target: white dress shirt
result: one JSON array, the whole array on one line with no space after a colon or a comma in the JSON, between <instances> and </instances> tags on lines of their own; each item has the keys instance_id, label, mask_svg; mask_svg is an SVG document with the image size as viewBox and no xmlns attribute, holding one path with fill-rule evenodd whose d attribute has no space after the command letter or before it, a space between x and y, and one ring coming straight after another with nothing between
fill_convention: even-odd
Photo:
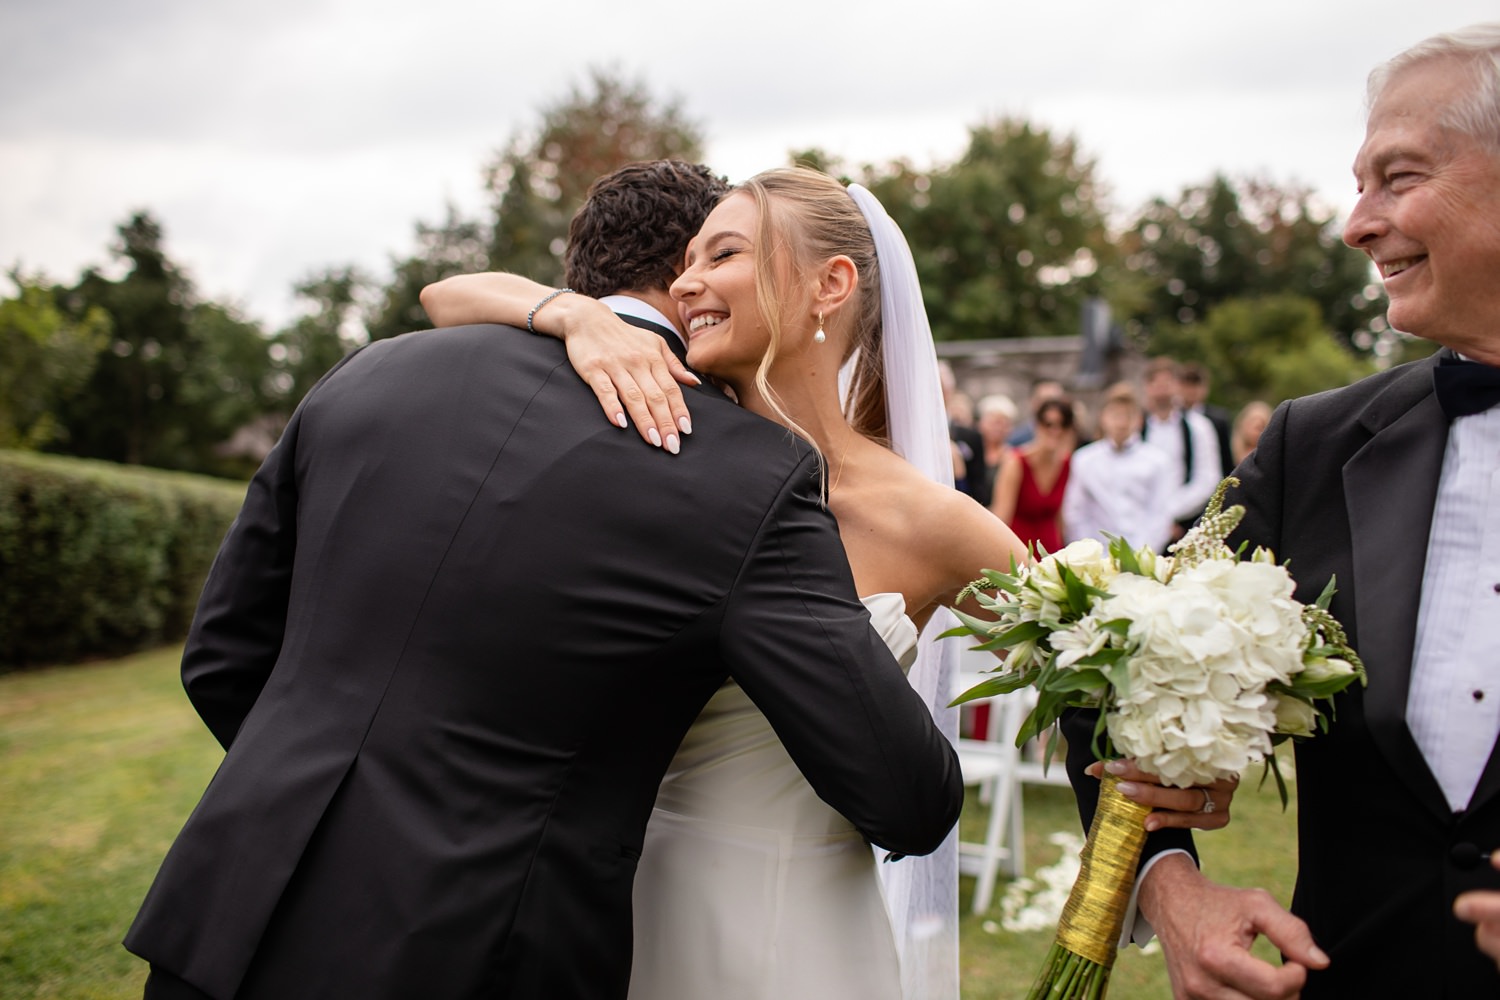
<instances>
[{"instance_id":1,"label":"white dress shirt","mask_svg":"<svg viewBox=\"0 0 1500 1000\"><path fill-rule=\"evenodd\" d=\"M1438 484L1417 617L1417 631L1406 715L1408 726L1454 811L1466 808L1500 733L1500 407L1452 421Z\"/></svg>"},{"instance_id":2,"label":"white dress shirt","mask_svg":"<svg viewBox=\"0 0 1500 1000\"><path fill-rule=\"evenodd\" d=\"M603 296L599 301L617 314L648 321L671 330L685 347L686 341L674 322L662 314L659 310L642 300L633 296L621 294Z\"/></svg>"},{"instance_id":3,"label":"white dress shirt","mask_svg":"<svg viewBox=\"0 0 1500 1000\"><path fill-rule=\"evenodd\" d=\"M1104 541L1104 533L1123 537L1135 548L1146 546L1159 552L1169 539L1172 525L1167 503L1178 480L1167 454L1134 435L1117 449L1108 439L1100 439L1077 450L1071 460L1069 479L1064 495L1062 514L1067 540L1094 538Z\"/></svg>"},{"instance_id":4,"label":"white dress shirt","mask_svg":"<svg viewBox=\"0 0 1500 1000\"><path fill-rule=\"evenodd\" d=\"M1148 413L1146 417L1146 435L1148 443L1165 452L1170 459L1174 475L1172 491L1168 500L1168 511L1173 522L1196 517L1203 509L1222 476L1217 434L1211 421L1201 413L1174 409L1168 417L1160 419ZM1192 463L1190 469L1186 467L1183 421L1192 440Z\"/></svg>"}]
</instances>

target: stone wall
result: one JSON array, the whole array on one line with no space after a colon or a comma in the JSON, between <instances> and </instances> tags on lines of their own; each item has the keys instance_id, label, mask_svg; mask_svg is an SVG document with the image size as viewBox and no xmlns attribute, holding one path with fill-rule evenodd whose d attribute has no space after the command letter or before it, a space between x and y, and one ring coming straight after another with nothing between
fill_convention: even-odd
<instances>
[{"instance_id":1,"label":"stone wall","mask_svg":"<svg viewBox=\"0 0 1500 1000\"><path fill-rule=\"evenodd\" d=\"M1057 379L1083 404L1084 416L1095 413L1105 388L1117 381L1128 380L1139 385L1146 358L1127 348L1107 358L1098 373L1079 374L1084 340L1073 337L947 341L935 343L938 356L953 367L959 389L977 402L986 395L1000 393L1009 396L1019 409L1024 411L1032 383L1040 379Z\"/></svg>"}]
</instances>

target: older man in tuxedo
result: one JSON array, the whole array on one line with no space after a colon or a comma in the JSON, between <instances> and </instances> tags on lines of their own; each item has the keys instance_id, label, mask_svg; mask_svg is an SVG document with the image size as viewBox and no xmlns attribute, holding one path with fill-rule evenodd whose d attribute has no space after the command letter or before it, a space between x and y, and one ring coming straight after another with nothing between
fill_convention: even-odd
<instances>
[{"instance_id":1,"label":"older man in tuxedo","mask_svg":"<svg viewBox=\"0 0 1500 1000\"><path fill-rule=\"evenodd\" d=\"M1370 683L1339 696L1332 731L1297 747L1299 870L1292 908L1328 956L1297 949L1280 968L1255 960L1246 949L1259 931L1281 944L1299 931L1266 895L1211 884L1181 855L1164 856L1143 876L1139 904L1163 941L1177 996L1348 998L1467 998L1500 996L1496 963L1476 947L1474 928L1454 917L1455 898L1470 890L1459 911L1488 922L1479 940L1497 951L1494 897L1500 878L1483 857L1500 846L1500 490L1500 214L1500 22L1429 39L1372 73L1367 134L1353 167L1361 195L1345 229L1345 242L1368 255L1385 281L1391 325L1444 346L1437 354L1340 389L1281 405L1254 453L1236 471L1243 484L1229 499L1247 508L1237 539L1272 548L1294 570L1306 602L1334 575L1340 588L1332 607L1366 661Z\"/></svg>"},{"instance_id":2,"label":"older man in tuxedo","mask_svg":"<svg viewBox=\"0 0 1500 1000\"><path fill-rule=\"evenodd\" d=\"M593 393L572 371L560 342L500 327L470 326L407 335L371 345L346 359L308 394L255 480L208 579L183 659L188 695L228 754L168 856L125 943L152 963L147 998L433 1000L592 1000L625 996L631 956L631 888L648 816L662 775L690 722L726 677L733 676L767 716L814 788L875 842L899 853L927 853L941 844L963 801L956 757L859 604L810 448L705 386L693 390L693 441L673 458L599 418ZM619 309L681 351L668 292L687 243L725 188L703 168L665 161L628 167L597 183L570 234L569 279L593 295L625 294Z\"/></svg>"}]
</instances>

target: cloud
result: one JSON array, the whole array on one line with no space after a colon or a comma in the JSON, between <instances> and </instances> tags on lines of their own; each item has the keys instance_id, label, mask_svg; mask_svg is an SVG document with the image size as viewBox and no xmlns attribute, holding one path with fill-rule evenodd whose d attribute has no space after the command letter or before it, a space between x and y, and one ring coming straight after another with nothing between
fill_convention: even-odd
<instances>
[{"instance_id":1,"label":"cloud","mask_svg":"<svg viewBox=\"0 0 1500 1000\"><path fill-rule=\"evenodd\" d=\"M1352 203L1347 166L1360 139L1363 79L1370 67L1424 35L1493 16L1493 0L1453 0L1440 12L1361 0L1264 0L1253 8L1164 0L1131 5L1104 0L1022 5L959 0L872 0L856 7L778 0L733 9L640 0L574 0L566 5L382 0L51 0L0 5L0 36L15 40L0 67L0 266L20 261L69 281L84 264L105 262L114 225L144 207L164 222L168 250L195 276L205 294L237 300L274 325L291 313L290 283L317 267L353 261L380 272L391 254L409 250L413 222L440 218L446 199L474 212L484 204L479 169L491 154L599 65L642 79L657 98L677 98L708 135L708 161L736 178L780 162L789 149L818 146L855 164L906 157L922 165L961 154L969 125L1011 114L1075 136L1123 210L1223 170L1312 183L1340 210Z\"/></svg>"}]
</instances>

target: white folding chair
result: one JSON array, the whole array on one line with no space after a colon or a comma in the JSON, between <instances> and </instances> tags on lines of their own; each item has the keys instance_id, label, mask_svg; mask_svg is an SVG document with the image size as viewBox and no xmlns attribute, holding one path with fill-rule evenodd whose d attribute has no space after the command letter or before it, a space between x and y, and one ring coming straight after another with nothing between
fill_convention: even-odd
<instances>
[{"instance_id":1,"label":"white folding chair","mask_svg":"<svg viewBox=\"0 0 1500 1000\"><path fill-rule=\"evenodd\" d=\"M959 739L956 745L965 785L978 787L980 800L990 805L983 842L958 841L959 872L977 877L971 912L986 913L992 904L996 881L1001 871L1012 877L1024 874L1024 822L1022 792L1024 784L1068 785L1062 761L1056 761L1044 775L1041 762L1028 760L1014 744L1016 732L1035 703L1034 691L1027 689L989 699L990 708L986 739ZM992 653L964 650L954 682L955 695L984 680L983 671L993 670L997 662Z\"/></svg>"}]
</instances>

